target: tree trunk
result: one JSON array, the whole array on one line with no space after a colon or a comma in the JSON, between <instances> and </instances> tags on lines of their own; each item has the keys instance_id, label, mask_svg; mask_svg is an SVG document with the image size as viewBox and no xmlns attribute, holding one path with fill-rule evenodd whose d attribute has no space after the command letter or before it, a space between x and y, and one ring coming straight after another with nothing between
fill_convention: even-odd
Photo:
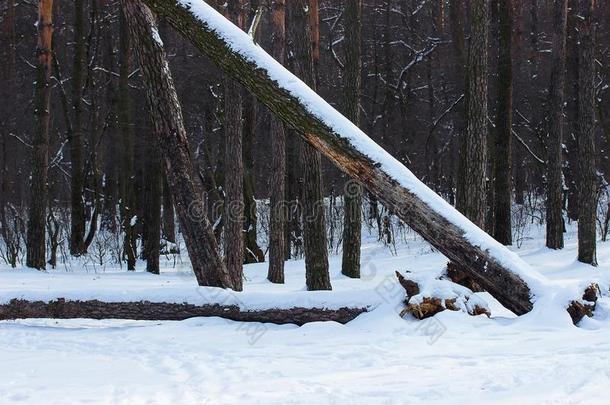
<instances>
[{"instance_id":1,"label":"tree trunk","mask_svg":"<svg viewBox=\"0 0 610 405\"><path fill-rule=\"evenodd\" d=\"M158 35L155 20L150 10L138 0L124 0L123 9L127 18L131 35L135 42L136 48L143 74L149 108L163 156L164 166L170 188L175 198L175 205L193 269L199 285L233 288L233 282L218 252L218 246L208 219L201 193L196 187L194 179L194 171L181 109L162 43Z\"/></svg>"},{"instance_id":2,"label":"tree trunk","mask_svg":"<svg viewBox=\"0 0 610 405\"><path fill-rule=\"evenodd\" d=\"M285 309L275 308L256 310L244 310L236 305L209 304L205 305L179 304L172 303L143 301L135 302L103 302L98 300L78 301L72 301L60 298L48 302L13 299L6 304L0 304L0 320L7 320L29 318L42 318L65 319L79 318L100 319L168 320L182 320L194 317L213 316L243 322L251 322L302 325L309 322L333 321L344 324L354 319L361 314L367 312L367 308L352 308L344 307L337 309L295 307ZM262 329L248 329L250 338L254 339L267 329L262 325Z\"/></svg>"},{"instance_id":3,"label":"tree trunk","mask_svg":"<svg viewBox=\"0 0 610 405\"><path fill-rule=\"evenodd\" d=\"M129 36L128 25L124 12L120 11L120 41L119 45L120 59L118 106L118 117L121 142L119 187L121 226L124 236L122 257L126 257L128 270L135 270L136 260L136 238L134 226L131 222L135 215L134 178L133 151L133 137L131 106L129 91L129 83L131 51L130 49L131 43Z\"/></svg>"},{"instance_id":4,"label":"tree trunk","mask_svg":"<svg viewBox=\"0 0 610 405\"><path fill-rule=\"evenodd\" d=\"M40 0L38 6L38 19L37 23L38 39L36 51L37 55L37 75L35 89L35 130L33 140L33 146L30 205L27 232L27 251L26 266L45 270L46 246L45 238L46 232L46 207L48 200L48 187L47 183L48 175L49 137L50 107L50 97L51 93L50 80L52 53L52 41L53 29L52 20L53 0ZM4 222L1 226L7 226Z\"/></svg>"},{"instance_id":5,"label":"tree trunk","mask_svg":"<svg viewBox=\"0 0 610 405\"><path fill-rule=\"evenodd\" d=\"M322 188L321 159L320 153L308 144L301 142L299 146L301 184L303 232L306 272L306 282L308 290L330 290L331 286L328 266L328 257ZM299 77L309 86L315 90L316 84L315 68L316 38L317 34L311 31L318 25L313 20L317 14L317 4L308 0L292 0L287 6L290 36L291 51L294 57L292 63L294 73Z\"/></svg>"},{"instance_id":6,"label":"tree trunk","mask_svg":"<svg viewBox=\"0 0 610 405\"><path fill-rule=\"evenodd\" d=\"M577 0L577 15L583 19L577 23L578 31L578 117L577 134L579 169L578 206L578 260L588 264L597 265L596 250L597 185L595 143L595 64L594 45L595 41L594 0Z\"/></svg>"},{"instance_id":7,"label":"tree trunk","mask_svg":"<svg viewBox=\"0 0 610 405\"><path fill-rule=\"evenodd\" d=\"M270 189L270 222L269 245L269 263L267 279L273 283L284 283L284 266L286 249L285 238L285 227L287 216L285 181L286 171L286 142L283 122L273 114L270 118L270 130L272 155ZM273 0L271 5L272 49L272 55L280 64L284 64L285 58L285 0Z\"/></svg>"},{"instance_id":8,"label":"tree trunk","mask_svg":"<svg viewBox=\"0 0 610 405\"><path fill-rule=\"evenodd\" d=\"M472 235L481 235L481 230L461 215L440 197L426 187L409 171L347 120L334 111L331 106L313 92L301 86L295 78L248 39L247 34L231 30L220 22L218 14L202 1L192 0L197 6L195 11L172 0L144 0L157 12L164 15L169 23L186 37L226 73L237 80L313 147L322 152L347 174L360 182L391 211L448 258L462 265L469 275L506 307L519 315L532 310L531 292L524 278L529 279L530 275L541 280L546 280L492 238L477 238ZM240 41L239 51L232 47L232 41ZM299 98L292 85L297 85Z\"/></svg>"},{"instance_id":9,"label":"tree trunk","mask_svg":"<svg viewBox=\"0 0 610 405\"><path fill-rule=\"evenodd\" d=\"M174 207L173 198L167 182L167 179L162 169L163 183L163 206L162 213L163 217L162 226L162 235L163 239L172 243L177 243L176 236L174 217Z\"/></svg>"},{"instance_id":10,"label":"tree trunk","mask_svg":"<svg viewBox=\"0 0 610 405\"><path fill-rule=\"evenodd\" d=\"M546 240L546 247L553 249L560 249L564 247L563 232L563 217L562 213L563 199L562 156L563 128L564 83L565 79L567 4L567 0L555 0L552 45L553 57L551 71L551 80L549 94L550 109L547 121L547 165Z\"/></svg>"},{"instance_id":11,"label":"tree trunk","mask_svg":"<svg viewBox=\"0 0 610 405\"><path fill-rule=\"evenodd\" d=\"M161 215L161 207L162 191L161 187L162 175L162 165L160 156L159 145L156 141L147 143L146 157L144 179L145 183L144 188L143 227L144 255L146 262L146 270L151 273L155 274L159 274L159 270ZM157 140L159 135L154 135Z\"/></svg>"},{"instance_id":12,"label":"tree trunk","mask_svg":"<svg viewBox=\"0 0 610 405\"><path fill-rule=\"evenodd\" d=\"M471 27L467 66L466 99L466 131L462 138L460 158L460 168L459 172L462 176L457 193L457 208L468 218L480 227L484 227L486 208L486 177L488 128L487 119L487 56L489 17L489 0L471 0L470 5L470 13Z\"/></svg>"},{"instance_id":13,"label":"tree trunk","mask_svg":"<svg viewBox=\"0 0 610 405\"><path fill-rule=\"evenodd\" d=\"M512 38L513 0L504 0L499 2L499 18L498 71L498 98L495 152L493 157L495 178L494 183L494 230L494 238L504 245L512 245L511 211L512 175L512 132Z\"/></svg>"},{"instance_id":14,"label":"tree trunk","mask_svg":"<svg viewBox=\"0 0 610 405\"><path fill-rule=\"evenodd\" d=\"M243 102L241 86L229 77L224 78L224 129L225 133L224 178L224 190L225 194L223 219L224 237L224 252L227 269L232 280L232 284L237 291L242 291L243 285L244 238L243 234L244 214L243 183L244 173L242 153L243 131ZM242 0L229 0L227 4L226 17L243 30L244 24L244 13Z\"/></svg>"},{"instance_id":15,"label":"tree trunk","mask_svg":"<svg viewBox=\"0 0 610 405\"><path fill-rule=\"evenodd\" d=\"M84 70L86 65L85 56L85 45L84 0L74 0L74 59L72 77L72 103L73 113L72 130L69 137L71 164L71 221L70 244L70 253L75 256L82 255L85 251L84 245L85 223L85 212L83 199L84 185L84 151L83 128L83 110L82 106Z\"/></svg>"},{"instance_id":16,"label":"tree trunk","mask_svg":"<svg viewBox=\"0 0 610 405\"><path fill-rule=\"evenodd\" d=\"M361 87L361 59L360 55L361 41L361 0L348 0L345 7L344 14L345 38L345 57L344 88L343 92L345 116L355 124L359 126L359 107ZM362 186L357 182L348 181L344 189L344 215L342 265L342 274L354 278L360 278L361 234Z\"/></svg>"}]
</instances>

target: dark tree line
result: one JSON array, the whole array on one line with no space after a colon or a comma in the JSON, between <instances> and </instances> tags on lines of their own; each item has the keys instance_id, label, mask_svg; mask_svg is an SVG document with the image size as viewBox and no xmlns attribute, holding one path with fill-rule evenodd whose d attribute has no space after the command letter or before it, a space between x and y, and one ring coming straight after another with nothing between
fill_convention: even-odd
<instances>
[{"instance_id":1,"label":"dark tree line","mask_svg":"<svg viewBox=\"0 0 610 405\"><path fill-rule=\"evenodd\" d=\"M9 0L0 5L1 98L6 101L0 108L0 221L3 259L14 266L25 256L28 267L55 266L65 240L68 248L64 255L83 256L98 248L100 235L114 235L121 243L117 258L133 270L139 256L147 261L148 271L159 272L159 254L175 250L179 230L188 248L195 246L204 256L191 259L200 283L242 289L242 264L269 258L269 281L284 282L284 260L305 254L308 289L331 289L328 269L329 225L324 199L342 197L343 274L359 278L361 218L377 223L380 239L392 238L383 228L389 215L358 183L350 183L309 145L286 135L289 130L235 82L225 76L157 16L146 16L154 30L144 32L131 1L96 0L20 2ZM579 260L596 265L595 245L598 234L607 232L610 215L599 203L607 188L609 134L608 113L608 8L593 0L522 1L436 1L358 0L332 1L232 0L214 5L270 53L370 135L425 182L503 244L513 243L512 209L536 195L546 206L537 220L546 224L548 248L562 249L565 221L578 220ZM268 252L259 247L257 204L270 204ZM184 201L182 190L189 190L200 199ZM162 49L149 39L157 35L163 43ZM188 180L183 174L192 170L200 175ZM179 167L167 154L179 155ZM171 75L161 69L167 59Z\"/></svg>"}]
</instances>

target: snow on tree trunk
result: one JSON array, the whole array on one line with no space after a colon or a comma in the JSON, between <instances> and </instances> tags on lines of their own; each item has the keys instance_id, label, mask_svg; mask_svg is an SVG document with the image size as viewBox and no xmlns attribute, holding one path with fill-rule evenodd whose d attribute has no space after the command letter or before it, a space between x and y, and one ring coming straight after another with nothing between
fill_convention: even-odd
<instances>
[{"instance_id":1,"label":"snow on tree trunk","mask_svg":"<svg viewBox=\"0 0 610 405\"><path fill-rule=\"evenodd\" d=\"M422 183L404 166L369 138L356 126L340 114L320 97L252 41L249 36L231 24L202 0L144 0L154 11L164 16L169 23L186 37L226 73L238 81L312 146L321 152L346 174L359 181L376 197L402 220L447 257L463 266L472 278L509 309L519 315L531 311L533 297L542 294L546 279L528 266L515 254L508 250L460 214L449 204Z\"/></svg>"}]
</instances>

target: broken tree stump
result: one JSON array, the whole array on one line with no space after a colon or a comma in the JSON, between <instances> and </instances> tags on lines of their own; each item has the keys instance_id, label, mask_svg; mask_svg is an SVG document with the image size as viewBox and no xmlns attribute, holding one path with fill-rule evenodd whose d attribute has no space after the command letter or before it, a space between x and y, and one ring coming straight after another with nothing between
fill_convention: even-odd
<instances>
[{"instance_id":1,"label":"broken tree stump","mask_svg":"<svg viewBox=\"0 0 610 405\"><path fill-rule=\"evenodd\" d=\"M433 316L445 310L458 311L462 311L474 316L485 314L489 317L490 313L488 306L484 301L473 295L473 292L467 288L456 284L449 281L436 279L428 280L425 286L421 287L418 282L406 278L397 271L395 273L399 282L405 289L407 293L405 301L405 307L400 314L401 317L409 313L418 319L422 320Z\"/></svg>"},{"instance_id":2,"label":"broken tree stump","mask_svg":"<svg viewBox=\"0 0 610 405\"><path fill-rule=\"evenodd\" d=\"M20 299L14 299L6 304L0 304L0 320L6 320L32 318L43 318L66 319L79 318L102 319L157 320L183 320L195 317L219 317L235 321L271 323L280 324L295 324L300 326L306 323L322 321L333 321L344 324L354 319L359 315L369 310L365 308L352 308L344 307L337 309L294 307L286 309L274 308L258 310L244 310L236 305L230 305L212 304L200 305L142 301L134 302L104 302L97 300L75 301L59 298L52 301L31 301Z\"/></svg>"},{"instance_id":3,"label":"broken tree stump","mask_svg":"<svg viewBox=\"0 0 610 405\"><path fill-rule=\"evenodd\" d=\"M462 266L467 274L508 309L519 315L530 311L533 305L531 287L545 282L545 278L533 270L529 266L459 213L448 203L418 180L408 169L370 139L358 128L254 43L248 35L232 24L202 0L141 0L213 61L223 72L239 82L307 142L327 157L341 170L362 184L391 211L444 255Z\"/></svg>"},{"instance_id":4,"label":"broken tree stump","mask_svg":"<svg viewBox=\"0 0 610 405\"><path fill-rule=\"evenodd\" d=\"M581 300L573 300L568 307L567 310L575 326L579 322L586 316L592 317L595 309L597 300L601 295L601 291L598 284L593 283L586 288L584 292Z\"/></svg>"}]
</instances>

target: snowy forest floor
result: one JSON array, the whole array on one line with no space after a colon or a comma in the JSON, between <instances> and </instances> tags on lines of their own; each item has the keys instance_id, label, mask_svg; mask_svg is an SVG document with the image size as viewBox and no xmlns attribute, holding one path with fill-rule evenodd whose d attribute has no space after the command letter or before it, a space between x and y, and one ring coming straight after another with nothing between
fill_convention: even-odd
<instances>
[{"instance_id":1,"label":"snowy forest floor","mask_svg":"<svg viewBox=\"0 0 610 405\"><path fill-rule=\"evenodd\" d=\"M372 239L363 244L361 280L348 279L340 274L340 256L330 256L333 291L305 292L303 260L287 262L285 285L272 285L265 280L267 263L248 265L245 269L245 292L235 293L197 287L187 262L164 261L160 277L139 270L134 272L110 268L72 266L46 272L0 267L0 303L12 298L41 299L65 298L116 301L204 302L235 303L244 308L259 308L305 306L370 306L372 310L346 325L329 322L312 323L301 326L234 322L218 318L194 318L186 321L72 320L32 319L0 322L0 403L54 404L85 403L163 404L272 403L378 403L399 404L412 402L441 403L482 402L511 403L607 403L606 389L610 381L610 313L609 282L601 286L605 295L598 303L594 318L585 318L578 327L572 326L569 316L548 316L540 310L517 319L486 293L477 294L490 303L492 318L447 311L423 321L397 315L405 292L395 280L394 270L407 271L432 277L441 273L447 260L415 236L391 250ZM542 236L528 238L517 251L524 260L551 279L565 285L579 283L592 277L610 280L610 243L598 243L598 269L576 263L576 243L574 227L570 227L564 251L546 250Z\"/></svg>"}]
</instances>

